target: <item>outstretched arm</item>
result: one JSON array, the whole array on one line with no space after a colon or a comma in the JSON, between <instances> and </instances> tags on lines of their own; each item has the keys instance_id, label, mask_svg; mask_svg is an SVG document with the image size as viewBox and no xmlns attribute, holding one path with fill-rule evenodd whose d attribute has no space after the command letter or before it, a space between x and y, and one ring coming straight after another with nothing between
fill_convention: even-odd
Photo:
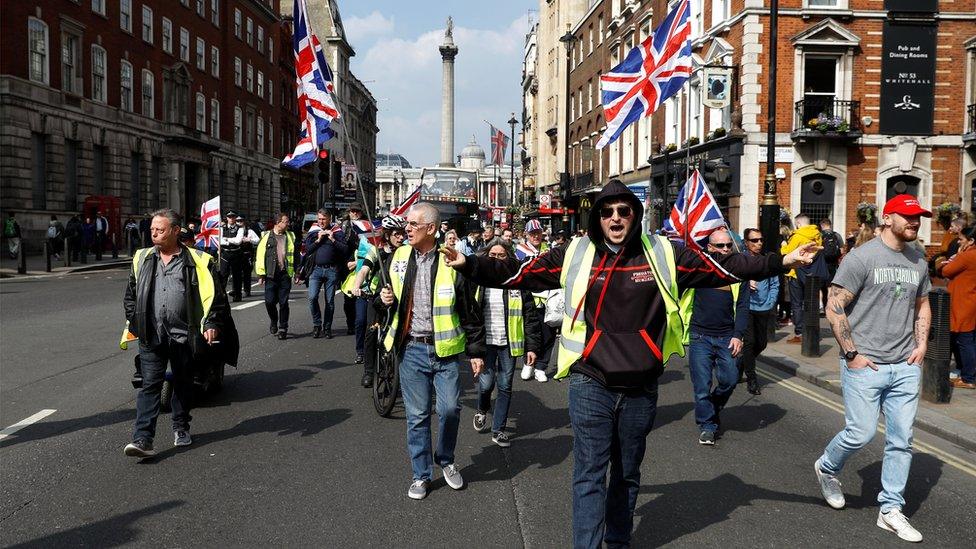
<instances>
[{"instance_id":1,"label":"outstretched arm","mask_svg":"<svg viewBox=\"0 0 976 549\"><path fill-rule=\"evenodd\" d=\"M474 255L466 256L448 247L442 247L441 250L448 265L456 269L464 276L478 285L497 288L507 288L534 291L542 291L560 288L560 277L566 248L555 248L523 263L513 258L504 260Z\"/></svg>"},{"instance_id":2,"label":"outstretched arm","mask_svg":"<svg viewBox=\"0 0 976 549\"><path fill-rule=\"evenodd\" d=\"M836 284L832 284L828 291L828 298L826 312L826 317L831 326L834 336L843 352L848 352L857 350L851 331L851 326L845 309L856 298L852 292ZM869 367L877 371L877 366L863 355L859 353L854 359L848 362L848 368L855 369Z\"/></svg>"}]
</instances>

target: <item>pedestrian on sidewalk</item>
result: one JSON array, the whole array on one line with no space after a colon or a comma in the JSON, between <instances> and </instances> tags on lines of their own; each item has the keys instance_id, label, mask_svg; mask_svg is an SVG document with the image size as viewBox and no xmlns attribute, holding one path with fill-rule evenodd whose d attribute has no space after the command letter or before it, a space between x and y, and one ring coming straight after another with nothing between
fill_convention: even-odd
<instances>
[{"instance_id":1,"label":"pedestrian on sidewalk","mask_svg":"<svg viewBox=\"0 0 976 549\"><path fill-rule=\"evenodd\" d=\"M437 250L435 235L439 220L439 212L432 204L421 202L414 205L408 213L406 227L409 246L403 246L394 251L389 271L390 286L381 290L379 304L395 311L384 342L387 350L397 349L401 387L407 421L407 448L411 460L413 477L407 496L416 500L426 497L433 474L433 461L441 466L446 483L455 490L463 488L464 481L454 461L461 407L460 355L466 352L476 377L484 368L485 336L482 314L474 299L474 286L447 265ZM435 394L439 424L436 450L432 456L431 403Z\"/></svg>"},{"instance_id":2,"label":"pedestrian on sidewalk","mask_svg":"<svg viewBox=\"0 0 976 549\"><path fill-rule=\"evenodd\" d=\"M134 255L135 252L139 245L140 236L138 223L131 217L129 217L124 226L124 230L128 244L130 256ZM191 225L188 229L195 234Z\"/></svg>"},{"instance_id":3,"label":"pedestrian on sidewalk","mask_svg":"<svg viewBox=\"0 0 976 549\"><path fill-rule=\"evenodd\" d=\"M264 299L270 322L270 333L277 336L280 341L287 338L289 315L289 296L295 269L296 257L295 235L288 230L290 219L286 213L278 213L272 230L263 232L256 247L255 269L260 283L264 285Z\"/></svg>"},{"instance_id":4,"label":"pedestrian on sidewalk","mask_svg":"<svg viewBox=\"0 0 976 549\"><path fill-rule=\"evenodd\" d=\"M752 278L761 279L813 259L813 244L799 247L786 257L775 255L755 257L737 253L713 258L693 248L674 244L662 236L640 234L643 204L620 180L611 180L594 199L586 236L576 238L566 247L557 247L527 262L459 255L455 250L443 250L449 264L475 283L486 286L535 291L564 288L565 301L556 379L569 378L569 413L573 431L573 535L575 548L630 545L634 509L641 484L641 465L656 412L659 378L671 355L684 356L685 321L679 301L685 288L722 286Z\"/></svg>"},{"instance_id":5,"label":"pedestrian on sidewalk","mask_svg":"<svg viewBox=\"0 0 976 549\"><path fill-rule=\"evenodd\" d=\"M82 248L83 225L79 216L76 214L70 217L65 226L65 240L67 247L67 253L70 255L69 260L73 262L78 261Z\"/></svg>"},{"instance_id":6,"label":"pedestrian on sidewalk","mask_svg":"<svg viewBox=\"0 0 976 549\"><path fill-rule=\"evenodd\" d=\"M744 373L748 392L754 395L761 394L755 367L757 358L767 347L770 325L776 321L776 303L780 286L780 277L774 276L765 279L749 281L749 317L739 367L740 380ZM763 238L759 229L749 228L744 231L744 239L747 252L754 256L762 256Z\"/></svg>"},{"instance_id":7,"label":"pedestrian on sidewalk","mask_svg":"<svg viewBox=\"0 0 976 549\"><path fill-rule=\"evenodd\" d=\"M928 293L931 287L926 257L909 244L917 238L921 217L931 217L931 213L920 206L915 197L903 193L892 198L884 205L882 235L851 251L840 266L830 290L827 317L839 345L841 377L845 409L845 428L832 439L815 463L815 472L824 498L832 508L841 509L846 503L838 476L849 458L872 439L876 432L880 411L885 415L885 446L882 467L877 527L897 533L905 541L919 542L923 538L902 513L904 493L912 458L913 425L918 405L922 361L925 356L931 320Z\"/></svg>"},{"instance_id":8,"label":"pedestrian on sidewalk","mask_svg":"<svg viewBox=\"0 0 976 549\"><path fill-rule=\"evenodd\" d=\"M328 210L320 209L317 213L317 222L310 229L303 243L305 254L313 266L311 273L308 278L308 288L307 297L313 325L313 338L325 337L331 339L335 294L338 284L339 266L345 263L346 251L344 234L339 225L333 223L331 214ZM318 295L320 291L324 291L324 311L319 307Z\"/></svg>"},{"instance_id":9,"label":"pedestrian on sidewalk","mask_svg":"<svg viewBox=\"0 0 976 549\"><path fill-rule=\"evenodd\" d=\"M161 209L152 215L151 231L154 247L139 249L133 258L124 298L124 308L129 331L139 338L139 356L143 381L136 400L136 418L132 441L123 448L125 456L145 458L155 455L154 440L162 387L168 364L173 370L172 423L175 447L191 445L190 428L193 387L193 362L206 358L219 336L228 337L224 329L230 322L229 307L212 257L204 252L188 248L178 242L182 220L173 209ZM228 362L236 363L237 348L231 351L235 357Z\"/></svg>"},{"instance_id":10,"label":"pedestrian on sidewalk","mask_svg":"<svg viewBox=\"0 0 976 549\"><path fill-rule=\"evenodd\" d=\"M486 342L485 367L478 377L478 410L473 419L474 429L481 434L491 428L492 442L502 447L510 447L510 437L505 431L510 407L516 360L524 354L526 366L533 367L541 350L541 320L533 295L528 291L478 287L475 294L478 307L483 311ZM500 238L491 238L479 255L504 260L514 256L514 250ZM492 393L497 385L498 390L494 410L490 417Z\"/></svg>"},{"instance_id":11,"label":"pedestrian on sidewalk","mask_svg":"<svg viewBox=\"0 0 976 549\"><path fill-rule=\"evenodd\" d=\"M950 295L950 326L951 346L961 375L951 381L954 387L964 389L976 389L976 227L960 229L958 253L942 265L942 275L949 279L948 288Z\"/></svg>"},{"instance_id":12,"label":"pedestrian on sidewalk","mask_svg":"<svg viewBox=\"0 0 976 549\"><path fill-rule=\"evenodd\" d=\"M105 245L108 240L108 236L110 231L110 225L108 220L103 214L102 210L97 210L94 221L95 227L95 258L97 261L101 261Z\"/></svg>"},{"instance_id":13,"label":"pedestrian on sidewalk","mask_svg":"<svg viewBox=\"0 0 976 549\"><path fill-rule=\"evenodd\" d=\"M748 286L744 287L739 281L728 285L715 288L689 289L685 297L693 302L690 321L688 353L689 369L695 402L695 419L699 432L698 444L711 446L715 444L721 424L720 414L735 389L739 375L736 363L741 353L749 319L748 309L750 296ZM733 240L725 229L712 232L708 238L707 252L718 258L733 253ZM713 391L712 386L713 371L716 383Z\"/></svg>"},{"instance_id":14,"label":"pedestrian on sidewalk","mask_svg":"<svg viewBox=\"0 0 976 549\"><path fill-rule=\"evenodd\" d=\"M19 255L21 247L21 228L15 217L15 212L9 212L4 224L3 236L7 239L8 247L8 251L10 259L17 259Z\"/></svg>"},{"instance_id":15,"label":"pedestrian on sidewalk","mask_svg":"<svg viewBox=\"0 0 976 549\"><path fill-rule=\"evenodd\" d=\"M55 260L61 261L61 255L64 239L64 226L58 219L56 215L51 215L48 228L47 227L46 236L48 244L48 250Z\"/></svg>"},{"instance_id":16,"label":"pedestrian on sidewalk","mask_svg":"<svg viewBox=\"0 0 976 549\"><path fill-rule=\"evenodd\" d=\"M801 344L804 325L804 304L803 300L808 279L811 276L818 276L822 279L826 278L827 271L826 264L822 253L818 253L816 259L810 266L792 270L787 273L788 284L794 335L786 343L795 344ZM788 242L781 247L781 254L787 254L801 245L813 243L820 248L822 241L820 229L815 225L811 224L808 216L804 214L799 214L794 219L796 229L789 238Z\"/></svg>"},{"instance_id":17,"label":"pedestrian on sidewalk","mask_svg":"<svg viewBox=\"0 0 976 549\"><path fill-rule=\"evenodd\" d=\"M83 260L87 262L87 256L91 254L97 240L96 235L97 234L96 225L90 216L85 218L85 222L82 226L82 248Z\"/></svg>"},{"instance_id":18,"label":"pedestrian on sidewalk","mask_svg":"<svg viewBox=\"0 0 976 549\"><path fill-rule=\"evenodd\" d=\"M242 301L243 270L244 260L242 248L245 236L245 231L237 222L239 214L233 210L228 210L226 214L226 221L220 226L220 250L219 259L220 265L219 269L222 285L225 289L228 285L228 281L232 278L232 290L230 294L234 302Z\"/></svg>"}]
</instances>

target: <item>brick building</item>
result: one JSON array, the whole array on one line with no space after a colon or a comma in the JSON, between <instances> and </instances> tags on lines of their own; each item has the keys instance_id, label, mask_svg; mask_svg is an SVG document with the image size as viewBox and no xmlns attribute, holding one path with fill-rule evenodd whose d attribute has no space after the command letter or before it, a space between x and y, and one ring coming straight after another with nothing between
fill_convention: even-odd
<instances>
[{"instance_id":1,"label":"brick building","mask_svg":"<svg viewBox=\"0 0 976 549\"><path fill-rule=\"evenodd\" d=\"M114 233L126 219L165 205L195 215L205 198L220 194L223 205L263 219L279 208L280 159L291 144L285 138L297 131L286 113L294 107L294 76L288 29L284 27L275 2L268 0L120 0L40 0L5 4L0 23L0 46L4 53L0 67L0 149L3 211L16 211L29 241L41 236L49 215L67 216L100 208L108 214Z\"/></svg>"}]
</instances>

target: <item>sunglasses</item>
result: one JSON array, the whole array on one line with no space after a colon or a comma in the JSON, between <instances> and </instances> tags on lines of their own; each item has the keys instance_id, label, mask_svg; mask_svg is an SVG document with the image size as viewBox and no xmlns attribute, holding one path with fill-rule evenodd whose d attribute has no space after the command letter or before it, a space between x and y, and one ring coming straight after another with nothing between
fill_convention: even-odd
<instances>
[{"instance_id":1,"label":"sunglasses","mask_svg":"<svg viewBox=\"0 0 976 549\"><path fill-rule=\"evenodd\" d=\"M718 249L731 249L733 245L730 241L729 243L725 243L709 244L712 246Z\"/></svg>"},{"instance_id":2,"label":"sunglasses","mask_svg":"<svg viewBox=\"0 0 976 549\"><path fill-rule=\"evenodd\" d=\"M615 211L621 219L622 218L630 217L632 213L632 207L625 205L620 206L612 207L607 206L600 209L600 214L601 218L605 219L609 218L613 216Z\"/></svg>"},{"instance_id":3,"label":"sunglasses","mask_svg":"<svg viewBox=\"0 0 976 549\"><path fill-rule=\"evenodd\" d=\"M762 242L763 240L763 238L759 237L761 238L753 238L747 239L748 242L755 243Z\"/></svg>"}]
</instances>

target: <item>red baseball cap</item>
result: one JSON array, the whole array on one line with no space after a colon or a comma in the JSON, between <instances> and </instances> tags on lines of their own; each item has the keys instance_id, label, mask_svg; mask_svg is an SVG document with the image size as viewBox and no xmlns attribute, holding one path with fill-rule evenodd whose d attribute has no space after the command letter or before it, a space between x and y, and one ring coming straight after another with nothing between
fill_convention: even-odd
<instances>
[{"instance_id":1,"label":"red baseball cap","mask_svg":"<svg viewBox=\"0 0 976 549\"><path fill-rule=\"evenodd\" d=\"M919 215L925 217L932 217L932 213L928 210L924 209L919 203L916 197L908 194L901 194L893 197L886 203L883 209L883 215L887 215L895 213L907 216Z\"/></svg>"}]
</instances>

